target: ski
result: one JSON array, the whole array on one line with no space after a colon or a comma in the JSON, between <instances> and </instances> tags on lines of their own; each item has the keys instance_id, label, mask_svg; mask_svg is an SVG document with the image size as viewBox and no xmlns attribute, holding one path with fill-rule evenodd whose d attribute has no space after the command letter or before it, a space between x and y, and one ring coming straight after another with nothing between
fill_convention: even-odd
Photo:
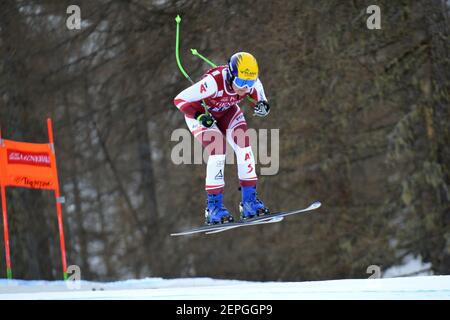
<instances>
[{"instance_id":1,"label":"ski","mask_svg":"<svg viewBox=\"0 0 450 320\"><path fill-rule=\"evenodd\" d=\"M176 233L172 233L171 236L179 236L200 233L210 234L217 233L241 227L255 225L273 223L279 222L283 220L286 216L303 213L319 208L321 206L321 202L317 201L310 205L306 208L294 210L286 212L278 212L258 217L243 221L231 222L226 223L222 224L210 225L206 225L188 230Z\"/></svg>"},{"instance_id":2,"label":"ski","mask_svg":"<svg viewBox=\"0 0 450 320\"><path fill-rule=\"evenodd\" d=\"M272 218L266 220L250 221L251 222L246 221L240 221L238 225L229 226L225 225L224 227L210 231L206 231L205 234L210 234L217 233L225 231L246 225L246 226L253 225L258 225L263 224L274 223L282 221L285 217L270 217Z\"/></svg>"}]
</instances>

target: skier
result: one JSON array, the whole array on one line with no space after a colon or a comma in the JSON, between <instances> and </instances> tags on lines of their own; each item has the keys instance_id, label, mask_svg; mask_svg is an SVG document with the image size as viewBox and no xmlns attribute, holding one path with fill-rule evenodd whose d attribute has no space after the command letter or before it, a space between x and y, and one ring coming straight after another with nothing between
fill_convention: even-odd
<instances>
[{"instance_id":1,"label":"skier","mask_svg":"<svg viewBox=\"0 0 450 320\"><path fill-rule=\"evenodd\" d=\"M207 162L205 188L207 195L205 214L206 224L233 222L233 217L223 204L225 156L226 140L232 146L237 158L238 176L240 181L242 200L239 206L242 220L269 213L269 211L258 197L256 192L257 178L255 167L255 162L247 132L247 124L242 111L238 105L245 97L251 96L255 115L262 117L268 116L270 108L266 98L262 84L258 77L258 63L252 54L244 52L238 52L230 57L227 65L218 66L207 71L203 76L201 80L179 93L174 100L175 106L184 113L186 122L191 132L202 144L204 148L208 150L209 157ZM207 113L202 103L207 106Z\"/></svg>"}]
</instances>

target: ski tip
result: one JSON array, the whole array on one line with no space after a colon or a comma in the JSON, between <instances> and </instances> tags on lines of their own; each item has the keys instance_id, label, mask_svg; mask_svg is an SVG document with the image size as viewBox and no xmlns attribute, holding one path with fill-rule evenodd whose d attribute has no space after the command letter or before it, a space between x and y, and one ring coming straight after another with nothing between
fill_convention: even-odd
<instances>
[{"instance_id":1,"label":"ski tip","mask_svg":"<svg viewBox=\"0 0 450 320\"><path fill-rule=\"evenodd\" d=\"M312 203L310 207L314 209L318 208L322 205L320 201L314 201L316 202Z\"/></svg>"},{"instance_id":2,"label":"ski tip","mask_svg":"<svg viewBox=\"0 0 450 320\"><path fill-rule=\"evenodd\" d=\"M195 233L196 232L188 231L187 231L185 232L172 233L169 235L173 237L178 236L191 235Z\"/></svg>"}]
</instances>

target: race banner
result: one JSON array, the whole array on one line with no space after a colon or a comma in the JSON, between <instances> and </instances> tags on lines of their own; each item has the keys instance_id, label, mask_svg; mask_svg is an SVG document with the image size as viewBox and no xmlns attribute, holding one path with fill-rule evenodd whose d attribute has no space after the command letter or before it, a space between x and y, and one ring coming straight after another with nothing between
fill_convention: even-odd
<instances>
[{"instance_id":1,"label":"race banner","mask_svg":"<svg viewBox=\"0 0 450 320\"><path fill-rule=\"evenodd\" d=\"M22 187L36 189L46 189L55 190L57 186L57 178L55 175L56 169L56 162L54 154L51 149L50 144L42 144L19 142L3 139L0 146L0 158L1 184L5 186Z\"/></svg>"},{"instance_id":2,"label":"race banner","mask_svg":"<svg viewBox=\"0 0 450 320\"><path fill-rule=\"evenodd\" d=\"M36 143L20 142L3 139L0 130L0 188L2 207L2 211L7 278L12 280L12 272L9 241L6 196L6 187L18 187L53 190L55 195L58 226L63 274L64 279L67 280L67 267L66 256L60 195L57 171L55 151L53 139L52 119L47 119L47 124L49 143Z\"/></svg>"}]
</instances>

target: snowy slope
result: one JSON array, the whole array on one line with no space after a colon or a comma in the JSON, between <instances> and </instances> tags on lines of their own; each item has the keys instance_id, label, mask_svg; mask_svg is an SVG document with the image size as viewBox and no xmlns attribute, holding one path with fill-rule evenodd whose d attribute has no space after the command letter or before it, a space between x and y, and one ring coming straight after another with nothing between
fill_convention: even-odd
<instances>
[{"instance_id":1,"label":"snowy slope","mask_svg":"<svg viewBox=\"0 0 450 320\"><path fill-rule=\"evenodd\" d=\"M100 283L83 281L79 282L79 288L68 288L66 283L62 281L40 281L0 280L0 300L11 299L120 299L195 300L292 300L315 299L319 300L332 299L438 299L450 299L450 276L425 276L402 278L342 280L303 282L253 282L230 280L219 280L207 278L170 279L148 278L140 280L132 280L108 283Z\"/></svg>"}]
</instances>

